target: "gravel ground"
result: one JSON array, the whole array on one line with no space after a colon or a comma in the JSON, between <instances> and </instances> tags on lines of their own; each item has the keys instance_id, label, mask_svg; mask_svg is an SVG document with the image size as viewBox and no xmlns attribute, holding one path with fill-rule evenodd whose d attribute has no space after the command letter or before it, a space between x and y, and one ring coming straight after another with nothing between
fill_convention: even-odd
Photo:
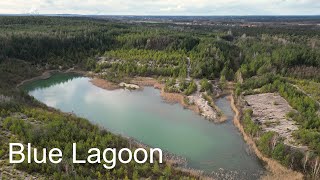
<instances>
[{"instance_id":1,"label":"gravel ground","mask_svg":"<svg viewBox=\"0 0 320 180\"><path fill-rule=\"evenodd\" d=\"M291 134L298 129L298 125L293 120L286 118L286 114L293 110L293 109L284 98L282 98L279 94L275 93L265 93L263 94L258 94L245 96L245 99L248 105L244 108L249 108L253 110L253 115L252 120L260 125L264 131L269 131L278 132L279 136L285 139L284 142L286 144L293 147L306 149L307 148L297 144Z\"/></svg>"}]
</instances>

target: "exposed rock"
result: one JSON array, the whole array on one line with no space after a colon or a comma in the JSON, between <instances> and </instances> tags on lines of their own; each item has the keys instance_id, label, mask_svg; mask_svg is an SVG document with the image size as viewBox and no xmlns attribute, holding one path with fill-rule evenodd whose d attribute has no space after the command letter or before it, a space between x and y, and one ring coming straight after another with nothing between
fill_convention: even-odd
<instances>
[{"instance_id":1,"label":"exposed rock","mask_svg":"<svg viewBox=\"0 0 320 180\"><path fill-rule=\"evenodd\" d=\"M209 105L208 101L204 99L201 92L200 91L200 86L199 81L196 81L197 87L197 91L193 94L189 96L188 97L190 103L193 104L194 104L200 109L201 115L210 120L215 121L219 121L218 115L216 111Z\"/></svg>"},{"instance_id":2,"label":"exposed rock","mask_svg":"<svg viewBox=\"0 0 320 180\"><path fill-rule=\"evenodd\" d=\"M261 125L263 131L270 131L278 133L280 137L284 138L284 143L289 146L301 149L306 149L306 147L297 144L295 140L292 135L293 131L299 130L297 124L286 116L290 111L293 111L293 108L289 105L287 101L278 94L274 93L265 93L263 94L258 94L245 96L244 98L249 105L244 108L253 110L253 115L252 120L257 123Z\"/></svg>"},{"instance_id":3,"label":"exposed rock","mask_svg":"<svg viewBox=\"0 0 320 180\"><path fill-rule=\"evenodd\" d=\"M141 88L137 85L133 84L129 84L122 82L118 85L121 87L131 89L138 89Z\"/></svg>"}]
</instances>

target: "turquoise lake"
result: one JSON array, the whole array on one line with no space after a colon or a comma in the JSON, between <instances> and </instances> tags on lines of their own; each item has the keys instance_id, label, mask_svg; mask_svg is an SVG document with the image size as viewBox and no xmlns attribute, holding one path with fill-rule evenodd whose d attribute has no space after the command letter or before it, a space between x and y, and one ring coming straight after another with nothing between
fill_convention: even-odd
<instances>
[{"instance_id":1,"label":"turquoise lake","mask_svg":"<svg viewBox=\"0 0 320 180\"><path fill-rule=\"evenodd\" d=\"M193 112L184 108L178 104L169 104L164 102L160 95L160 91L150 87L146 87L141 91L131 91L122 89L110 91L99 88L90 83L90 78L78 76L71 74L56 74L48 79L31 82L23 86L26 91L35 98L46 105L60 110L64 112L71 112L81 117L86 118L93 123L105 128L114 133L133 138L152 147L157 147L187 159L187 168L192 168L201 170L210 175L215 174L216 179L224 179L230 176L236 179L258 179L264 171L262 164L249 149L237 129L232 122L234 114L226 98L219 98L216 103L228 117L228 122L221 124L215 124L207 120Z\"/></svg>"}]
</instances>

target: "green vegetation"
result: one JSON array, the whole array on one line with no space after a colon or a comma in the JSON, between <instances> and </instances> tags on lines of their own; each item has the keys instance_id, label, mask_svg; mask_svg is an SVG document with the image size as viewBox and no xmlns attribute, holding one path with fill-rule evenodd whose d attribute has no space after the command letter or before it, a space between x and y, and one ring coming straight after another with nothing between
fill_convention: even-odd
<instances>
[{"instance_id":1,"label":"green vegetation","mask_svg":"<svg viewBox=\"0 0 320 180\"><path fill-rule=\"evenodd\" d=\"M320 102L320 83L314 81L304 80L292 80L294 81L293 83L297 85L299 87L306 93L316 100L316 101Z\"/></svg>"},{"instance_id":2,"label":"green vegetation","mask_svg":"<svg viewBox=\"0 0 320 180\"><path fill-rule=\"evenodd\" d=\"M283 140L279 139L276 134L268 133L264 133L256 129L257 125L253 123L248 115L244 112L243 122L246 132L257 138L257 143L258 147L264 154L277 160L283 164L297 170L303 171L311 177L319 176L319 174L314 174L315 160L320 153L319 149L320 145L319 137L320 133L320 118L317 112L319 107L315 100L317 96L315 91L317 82L320 80L317 72L319 68L319 54L318 47L309 48L306 41L311 41L319 38L317 37L305 37L305 41L300 36L292 37L284 35L280 36L263 35L262 40L259 42L252 39L244 39L238 42L238 45L244 49L244 61L238 71L244 80L244 83L239 83L236 87L236 93L239 97L243 93L244 95L265 92L276 92L286 99L292 107L299 112L289 112L288 117L299 123L299 130L294 133L297 142L308 146L312 152L309 158L311 159L303 165L303 155L298 151L294 150L283 144ZM304 91L311 95L310 97L297 88L292 84L296 84ZM302 82L308 82L314 80L314 84L303 85ZM298 82L294 78L303 79ZM255 135L257 130L259 135Z\"/></svg>"},{"instance_id":3,"label":"green vegetation","mask_svg":"<svg viewBox=\"0 0 320 180\"><path fill-rule=\"evenodd\" d=\"M236 95L249 94L261 92L279 92L297 112L292 112L287 115L298 123L300 128L294 135L300 143L307 145L313 152L305 166L301 165L301 156L284 145L281 139L274 141L276 134L261 132L259 126L252 121L250 111L244 112L243 121L245 131L256 139L259 149L267 155L294 169L300 170L312 174L315 163L314 159L320 155L320 129L319 106L315 100L319 100L320 64L320 42L318 29L301 26L280 27L276 26L251 27L229 26L194 26L171 24L143 24L143 26L100 19L55 17L2 17L0 19L0 117L4 119L1 130L9 131L12 135L0 139L1 146L0 157L4 155L7 149L6 143L12 140L28 142L32 141L38 147L47 147L56 146L65 147L65 143L71 137L81 142L83 149L90 145L104 143L118 147L128 147L128 141L99 129L82 119L67 116L55 111L49 111L47 107L37 102L16 87L22 80L38 76L46 70L74 68L84 70L92 71L109 80L118 81L129 76L145 76L164 77L166 81L165 91L170 92L177 92L189 95L197 90L195 80L187 81L188 73L192 79L201 79L201 91L205 91L210 94L213 89L209 80L220 79L220 87L225 88L228 81L239 80L236 89ZM158 164L153 167L146 165L142 166L134 164L119 166L112 172L101 171L100 167L89 167L82 165L71 167L70 162L65 162L62 167L49 164L45 167L34 165L29 167L24 164L17 166L20 170L39 173L49 177L59 179L68 178L75 179L88 178L105 179L112 176L120 179L157 178L176 178L186 176L173 168ZM24 113L30 118L36 118L37 125L33 122L11 117L18 113ZM308 94L305 94L296 88L295 84ZM75 136L73 129L77 129L79 133ZM55 174L51 174L56 170L60 170ZM40 135L46 140L41 140Z\"/></svg>"},{"instance_id":4,"label":"green vegetation","mask_svg":"<svg viewBox=\"0 0 320 180\"><path fill-rule=\"evenodd\" d=\"M8 58L14 58L24 60L35 64L42 65L48 64L51 68L58 68L58 66L66 66L81 65L84 59L89 56L93 56L108 50L114 41L114 30L120 29L111 24L107 24L97 21L93 21L76 18L72 18L54 17L50 18L42 17L1 17L0 22L1 26L0 31L0 59Z\"/></svg>"},{"instance_id":5,"label":"green vegetation","mask_svg":"<svg viewBox=\"0 0 320 180\"><path fill-rule=\"evenodd\" d=\"M121 49L119 50L114 50L106 52L105 56L110 60L98 66L99 69L109 68L111 72L122 73L126 75L153 76L151 75L160 76L185 77L186 77L186 56L183 51L180 52L176 51L170 52L150 50L130 49L131 50ZM113 59L114 60L119 63L114 63Z\"/></svg>"},{"instance_id":6,"label":"green vegetation","mask_svg":"<svg viewBox=\"0 0 320 180\"><path fill-rule=\"evenodd\" d=\"M283 77L267 74L259 77L250 78L250 82L246 81L243 85L238 87L242 91L246 94L262 92L277 92L289 102L289 104L298 112L290 112L287 116L300 124L299 130L294 133L294 136L298 142L307 145L313 151L311 159L317 157L320 152L320 118L317 112L319 107L315 100L303 93L291 84ZM300 152L283 147L281 140L274 140L275 133L274 135L269 134L263 133L257 142L259 149L265 154L278 160L283 164L294 168L298 170L308 171L313 176L318 176L311 173L315 164L311 161L308 165L307 170L301 163L303 156ZM244 125L247 133L251 134L252 130L251 126L257 126L252 124L252 121L248 121L248 117L245 113L244 118ZM254 92L251 90L257 88L260 90ZM299 163L294 164L292 159ZM274 147L271 147L270 144L274 144ZM275 145L280 143L279 147Z\"/></svg>"},{"instance_id":7,"label":"green vegetation","mask_svg":"<svg viewBox=\"0 0 320 180\"><path fill-rule=\"evenodd\" d=\"M210 93L211 91L212 93L212 84L206 79L202 79L200 82L201 89L199 90L203 92L205 91Z\"/></svg>"},{"instance_id":8,"label":"green vegetation","mask_svg":"<svg viewBox=\"0 0 320 180\"><path fill-rule=\"evenodd\" d=\"M252 113L253 113L251 109L249 109L245 111L243 117L244 130L249 134L254 137L257 136L258 136L259 131L261 130L259 126L253 122L252 118L251 120Z\"/></svg>"},{"instance_id":9,"label":"green vegetation","mask_svg":"<svg viewBox=\"0 0 320 180\"><path fill-rule=\"evenodd\" d=\"M165 92L174 93L182 93L188 96L196 92L197 88L196 82L193 80L189 81L183 80L179 80L179 84L176 79L172 78L171 79L167 79L165 85L165 89L164 87Z\"/></svg>"},{"instance_id":10,"label":"green vegetation","mask_svg":"<svg viewBox=\"0 0 320 180\"><path fill-rule=\"evenodd\" d=\"M129 142L121 137L113 135L105 130L102 130L98 127L90 124L87 120L64 114L57 112L50 112L42 109L21 107L20 113L21 112L26 115L28 119L33 119L36 121L28 121L12 117L6 117L3 121L3 125L4 129L8 130L14 134L25 143L30 143L40 148L58 148L63 150L64 158L62 162L58 165L49 163L45 164L38 164L34 163L30 164L26 162L17 165L18 169L31 173L35 172L51 176L56 179L69 179L71 178L76 179L97 178L108 179L112 177L122 179L134 176L138 178L146 177L155 178L172 178L184 176L183 173L173 170L168 166L157 163L153 165L148 163L144 164L140 164L132 162L128 164L122 164L118 161L116 167L112 170L106 170L102 165L84 165L74 164L70 161L72 157L72 144L69 142L77 142L77 151L79 155L78 159L85 159L87 150L93 147L104 149L105 147L118 148L130 147ZM8 147L8 142L6 142L4 147ZM139 153L140 159L142 159L143 155ZM6 151L9 150L6 148L2 148ZM8 152L3 153L8 155Z\"/></svg>"},{"instance_id":11,"label":"green vegetation","mask_svg":"<svg viewBox=\"0 0 320 180\"><path fill-rule=\"evenodd\" d=\"M197 87L197 86L195 82L193 81L191 81L188 86L187 88L183 93L188 96L194 93L195 91L196 93Z\"/></svg>"},{"instance_id":12,"label":"green vegetation","mask_svg":"<svg viewBox=\"0 0 320 180\"><path fill-rule=\"evenodd\" d=\"M249 134L254 138L255 138L258 149L265 155L268 157L272 158L279 161L282 164L291 168L295 170L310 170L314 167L312 163L307 164L304 168L301 162L302 158L303 160L303 155L300 151L292 150L284 144L282 139L277 135L277 133L269 131L270 132L262 132L262 129L256 124L251 120L252 113L252 109L249 109L244 112L243 123L245 132Z\"/></svg>"},{"instance_id":13,"label":"green vegetation","mask_svg":"<svg viewBox=\"0 0 320 180\"><path fill-rule=\"evenodd\" d=\"M63 161L59 165L50 163L45 164L27 163L26 161L21 164L17 164L16 168L27 173L32 174L40 175L46 178L59 179L133 179L147 178L156 179L160 178L169 179L177 179L181 178L190 179L190 175L176 170L170 166L163 164L140 164L133 162L126 164L117 163L116 167L112 170L106 170L102 165L94 165L72 164L72 142L76 142L78 158L84 158L87 154L87 150L93 147L103 149L107 147L118 148L131 147L133 151L136 148L133 142L130 142L122 137L113 134L95 125L90 124L88 120L76 117L72 115L62 113L54 110L50 110L43 105L38 103L34 99L23 92L16 89L15 85L23 79L28 77L32 77L39 74L32 66L24 66L26 62L13 60L3 62L0 70L0 74L7 78L1 78L1 95L10 98L5 101L1 96L0 107L0 128L1 132L0 145L0 159L8 159L9 142L21 142L25 144L31 143L38 148L58 148L62 150L64 155ZM9 69L10 65L17 68ZM4 165L9 165L6 161ZM7 76L12 78L8 80ZM25 72L20 70L26 70Z\"/></svg>"}]
</instances>

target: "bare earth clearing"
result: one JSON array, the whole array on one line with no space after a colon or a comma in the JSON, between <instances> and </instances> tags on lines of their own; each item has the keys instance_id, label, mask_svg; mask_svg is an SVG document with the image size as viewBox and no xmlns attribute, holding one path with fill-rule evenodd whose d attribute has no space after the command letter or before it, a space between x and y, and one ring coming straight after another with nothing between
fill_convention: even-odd
<instances>
[{"instance_id":1,"label":"bare earth clearing","mask_svg":"<svg viewBox=\"0 0 320 180\"><path fill-rule=\"evenodd\" d=\"M264 131L270 131L278 133L280 137L284 138L284 143L289 146L301 149L305 149L307 148L296 144L294 139L291 134L298 129L298 125L293 121L285 115L294 109L289 105L287 101L278 94L274 93L265 93L263 94L258 94L245 96L244 98L247 102L246 109L253 109L253 115L252 120L260 125Z\"/></svg>"},{"instance_id":2,"label":"bare earth clearing","mask_svg":"<svg viewBox=\"0 0 320 180\"><path fill-rule=\"evenodd\" d=\"M237 128L238 128L247 144L248 144L255 153L259 159L260 159L266 163L266 167L268 171L268 173L264 176L260 178L263 180L280 180L284 179L297 180L302 180L304 176L300 173L289 169L283 166L278 162L275 160L269 158L264 155L260 152L253 139L245 133L244 129L241 123L240 122L240 113L234 99L233 95L229 97L231 101L231 106L235 113L234 119L234 123Z\"/></svg>"}]
</instances>

